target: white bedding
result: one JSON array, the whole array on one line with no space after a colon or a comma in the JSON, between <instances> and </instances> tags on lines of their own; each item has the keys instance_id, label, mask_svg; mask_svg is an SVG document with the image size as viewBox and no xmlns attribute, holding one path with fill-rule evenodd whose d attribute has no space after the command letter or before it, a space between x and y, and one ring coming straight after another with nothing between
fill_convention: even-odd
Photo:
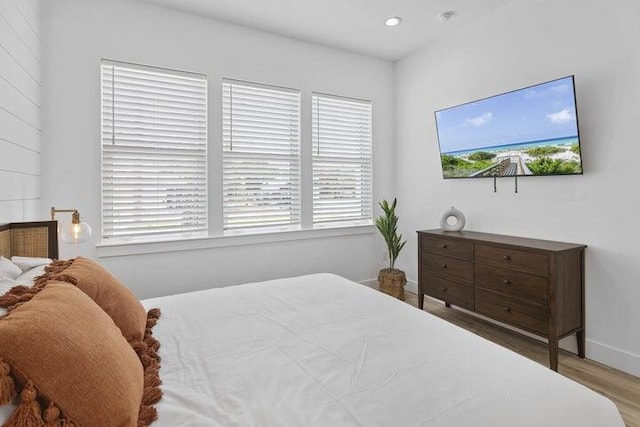
<instances>
[{"instance_id":1,"label":"white bedding","mask_svg":"<svg viewBox=\"0 0 640 427\"><path fill-rule=\"evenodd\" d=\"M507 426L620 427L625 426L615 405L604 397L534 362L442 320L368 288L334 275L319 274L158 298L142 301L147 308L160 307L162 316L153 333L161 342L160 354L164 396L157 406L159 414L158 426L331 426L376 426L391 427L414 426Z\"/></svg>"}]
</instances>

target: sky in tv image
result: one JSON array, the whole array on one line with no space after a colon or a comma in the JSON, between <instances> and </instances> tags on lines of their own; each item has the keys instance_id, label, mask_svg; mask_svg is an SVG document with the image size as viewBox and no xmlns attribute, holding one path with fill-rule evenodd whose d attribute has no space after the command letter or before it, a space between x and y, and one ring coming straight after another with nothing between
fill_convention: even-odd
<instances>
[{"instance_id":1,"label":"sky in tv image","mask_svg":"<svg viewBox=\"0 0 640 427\"><path fill-rule=\"evenodd\" d=\"M474 150L511 144L574 137L578 134L572 76L565 78L443 110L436 112L439 144L442 153L453 153L465 150Z\"/></svg>"}]
</instances>

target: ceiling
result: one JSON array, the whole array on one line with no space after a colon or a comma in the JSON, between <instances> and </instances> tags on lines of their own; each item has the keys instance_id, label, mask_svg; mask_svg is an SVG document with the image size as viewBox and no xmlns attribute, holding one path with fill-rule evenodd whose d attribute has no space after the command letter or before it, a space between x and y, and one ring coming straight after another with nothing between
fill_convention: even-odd
<instances>
[{"instance_id":1,"label":"ceiling","mask_svg":"<svg viewBox=\"0 0 640 427\"><path fill-rule=\"evenodd\" d=\"M450 35L471 22L513 0L142 0L200 15L301 40L346 50L393 61L405 56L436 39ZM390 28L384 25L385 18L398 15L403 18L403 24ZM438 22L437 15L445 11L452 11L456 13L449 22Z\"/></svg>"}]
</instances>

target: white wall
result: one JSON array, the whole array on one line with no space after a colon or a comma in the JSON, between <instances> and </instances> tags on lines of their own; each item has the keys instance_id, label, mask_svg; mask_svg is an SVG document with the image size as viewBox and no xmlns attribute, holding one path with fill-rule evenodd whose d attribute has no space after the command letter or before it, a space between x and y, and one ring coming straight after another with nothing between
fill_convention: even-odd
<instances>
[{"instance_id":1,"label":"white wall","mask_svg":"<svg viewBox=\"0 0 640 427\"><path fill-rule=\"evenodd\" d=\"M221 86L223 76L302 89L303 144L310 146L310 109L311 91L315 91L371 99L374 106L374 200L392 196L394 175L393 128L393 63L387 62L276 36L140 2L119 0L49 0L43 7L43 136L44 140L42 173L43 205L78 208L87 222L94 227L94 243L100 241L100 59L107 58L204 73L209 77L209 184L211 189L221 187ZM145 297L312 272L329 271L338 273L355 280L371 280L382 266L382 239L372 232L358 235L133 256L101 258L102 262L129 285L141 297ZM86 244L62 249L62 257L81 255L96 257L95 245ZM212 196L210 222L220 221L220 202Z\"/></svg>"},{"instance_id":2,"label":"white wall","mask_svg":"<svg viewBox=\"0 0 640 427\"><path fill-rule=\"evenodd\" d=\"M397 161L396 168L398 193L404 231L411 239L399 263L414 281L417 276L417 244L415 229L438 228L440 215L453 204L466 215L467 229L587 244L586 269L586 287L587 357L640 375L640 341L638 337L640 289L640 230L634 222L640 207L637 160L640 156L638 125L640 117L640 4L635 0L619 0L609 9L597 1L571 0L520 0L484 18L454 37L437 42L396 64ZM498 193L493 194L493 182L489 180L442 180L433 114L435 110L570 74L575 74L584 169L584 176L526 178L519 180L519 194L514 194L513 179L498 180Z\"/></svg>"},{"instance_id":3,"label":"white wall","mask_svg":"<svg viewBox=\"0 0 640 427\"><path fill-rule=\"evenodd\" d=\"M39 0L0 0L0 202L0 222L32 220L40 217L39 203L40 193L40 83L40 35Z\"/></svg>"}]
</instances>

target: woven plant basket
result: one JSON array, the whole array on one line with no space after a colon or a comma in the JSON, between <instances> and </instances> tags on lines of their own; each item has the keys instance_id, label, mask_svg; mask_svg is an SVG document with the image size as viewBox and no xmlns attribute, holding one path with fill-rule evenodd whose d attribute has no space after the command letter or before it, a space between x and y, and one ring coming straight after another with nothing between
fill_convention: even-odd
<instances>
[{"instance_id":1,"label":"woven plant basket","mask_svg":"<svg viewBox=\"0 0 640 427\"><path fill-rule=\"evenodd\" d=\"M406 283L406 279L405 272L397 269L387 269L389 268L380 270L378 278L379 287L380 291L403 301L405 300L405 294L404 290Z\"/></svg>"}]
</instances>

